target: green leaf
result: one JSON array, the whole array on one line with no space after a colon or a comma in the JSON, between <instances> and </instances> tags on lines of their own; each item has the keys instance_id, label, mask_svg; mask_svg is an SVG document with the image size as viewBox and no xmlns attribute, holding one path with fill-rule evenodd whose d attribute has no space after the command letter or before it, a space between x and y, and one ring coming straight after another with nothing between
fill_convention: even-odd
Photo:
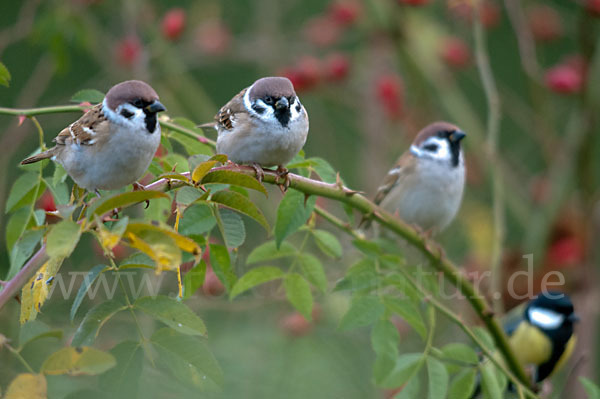
<instances>
[{"instance_id":1,"label":"green leaf","mask_svg":"<svg viewBox=\"0 0 600 399\"><path fill-rule=\"evenodd\" d=\"M6 243L6 247L8 251L12 251L14 246L21 236L26 229L31 227L31 209L25 208L24 207L19 209L11 215L6 225L5 235Z\"/></svg>"},{"instance_id":2,"label":"green leaf","mask_svg":"<svg viewBox=\"0 0 600 399\"><path fill-rule=\"evenodd\" d=\"M479 339L485 345L487 349L493 350L495 349L494 340L487 330L485 328L481 327L476 327L472 329L474 333Z\"/></svg>"},{"instance_id":3,"label":"green leaf","mask_svg":"<svg viewBox=\"0 0 600 399\"><path fill-rule=\"evenodd\" d=\"M247 198L237 192L229 191L221 191L216 193L212 194L211 199L212 201L223 205L246 215L253 219L263 226L268 232L270 228L267 221L263 214L256 206L256 205Z\"/></svg>"},{"instance_id":4,"label":"green leaf","mask_svg":"<svg viewBox=\"0 0 600 399\"><path fill-rule=\"evenodd\" d=\"M196 138L190 137L180 132L174 130L170 130L169 137L175 140L181 144L188 155L197 154L208 154L212 153L211 148L207 145L202 143ZM198 136L202 137L204 135L199 132ZM174 121L180 119L176 117Z\"/></svg>"},{"instance_id":5,"label":"green leaf","mask_svg":"<svg viewBox=\"0 0 600 399\"><path fill-rule=\"evenodd\" d=\"M369 258L365 258L360 260L356 263L346 272L346 276L337 282L334 291L352 290L354 291L371 289L377 286L379 279L375 269L375 263L373 259Z\"/></svg>"},{"instance_id":6,"label":"green leaf","mask_svg":"<svg viewBox=\"0 0 600 399\"><path fill-rule=\"evenodd\" d=\"M205 175L217 164L217 160L210 160L201 163L196 166L191 175L192 180L197 183L201 182Z\"/></svg>"},{"instance_id":7,"label":"green leaf","mask_svg":"<svg viewBox=\"0 0 600 399\"><path fill-rule=\"evenodd\" d=\"M147 255L143 253L137 252L128 257L121 262L118 269L135 268L149 268L154 269L154 261Z\"/></svg>"},{"instance_id":8,"label":"green leaf","mask_svg":"<svg viewBox=\"0 0 600 399\"><path fill-rule=\"evenodd\" d=\"M6 280L10 280L21 268L33 253L34 250L38 245L44 234L44 229L38 230L28 230L22 235L14 245L10 254L10 268Z\"/></svg>"},{"instance_id":9,"label":"green leaf","mask_svg":"<svg viewBox=\"0 0 600 399\"><path fill-rule=\"evenodd\" d=\"M374 323L382 317L386 308L381 302L379 298L374 296L360 296L354 298L349 309L340 321L339 328L343 330L348 330L354 328L370 325Z\"/></svg>"},{"instance_id":10,"label":"green leaf","mask_svg":"<svg viewBox=\"0 0 600 399\"><path fill-rule=\"evenodd\" d=\"M246 260L246 264L252 264L260 262L269 261L286 257L297 256L297 250L291 243L284 242L278 249L275 241L269 241L259 246L254 248Z\"/></svg>"},{"instance_id":11,"label":"green leaf","mask_svg":"<svg viewBox=\"0 0 600 399\"><path fill-rule=\"evenodd\" d=\"M205 204L197 204L187 207L179 221L179 232L184 235L198 235L203 234L211 230L216 225L216 221L213 215L211 208Z\"/></svg>"},{"instance_id":12,"label":"green leaf","mask_svg":"<svg viewBox=\"0 0 600 399\"><path fill-rule=\"evenodd\" d=\"M96 104L102 102L105 96L105 94L95 89L85 89L79 91L72 96L71 102L77 103L88 102L92 104Z\"/></svg>"},{"instance_id":13,"label":"green leaf","mask_svg":"<svg viewBox=\"0 0 600 399\"><path fill-rule=\"evenodd\" d=\"M374 352L378 355L389 355L395 358L398 354L398 344L400 340L400 336L397 328L390 320L379 320L373 327L371 334L371 342Z\"/></svg>"},{"instance_id":14,"label":"green leaf","mask_svg":"<svg viewBox=\"0 0 600 399\"><path fill-rule=\"evenodd\" d=\"M202 392L205 391L218 391L223 382L223 374L216 360L203 341L191 336L179 334L176 331L166 328L158 330L154 333L150 340L163 362L168 366L174 377L186 385L190 385Z\"/></svg>"},{"instance_id":15,"label":"green leaf","mask_svg":"<svg viewBox=\"0 0 600 399\"><path fill-rule=\"evenodd\" d=\"M323 253L333 258L340 258L342 255L342 249L341 245L338 240L334 235L327 231L323 230L313 230L312 233L314 236L317 244Z\"/></svg>"},{"instance_id":16,"label":"green leaf","mask_svg":"<svg viewBox=\"0 0 600 399\"><path fill-rule=\"evenodd\" d=\"M219 220L217 222L228 248L236 248L240 246L244 243L246 236L245 226L241 216L228 209L219 209Z\"/></svg>"},{"instance_id":17,"label":"green leaf","mask_svg":"<svg viewBox=\"0 0 600 399\"><path fill-rule=\"evenodd\" d=\"M48 255L52 258L66 258L70 255L77 245L81 234L80 226L75 222L68 220L64 220L52 226L46 238L46 250Z\"/></svg>"},{"instance_id":18,"label":"green leaf","mask_svg":"<svg viewBox=\"0 0 600 399\"><path fill-rule=\"evenodd\" d=\"M13 184L8 197L5 208L6 213L12 212L22 206L33 203L38 198L35 198L35 192L40 181L38 173L25 173L17 178L17 179ZM38 195L42 194L44 190L40 188Z\"/></svg>"},{"instance_id":19,"label":"green leaf","mask_svg":"<svg viewBox=\"0 0 600 399\"><path fill-rule=\"evenodd\" d=\"M471 398L475 388L476 380L477 373L475 369L469 368L464 368L454 377L450 385L448 392L448 399L469 399Z\"/></svg>"},{"instance_id":20,"label":"green leaf","mask_svg":"<svg viewBox=\"0 0 600 399\"><path fill-rule=\"evenodd\" d=\"M233 287L230 293L230 299L234 298L240 294L258 285L284 277L284 273L279 268L270 266L263 266L252 269L239 278Z\"/></svg>"},{"instance_id":21,"label":"green leaf","mask_svg":"<svg viewBox=\"0 0 600 399\"><path fill-rule=\"evenodd\" d=\"M11 76L9 71L5 65L1 62L0 63L0 85L4 86L9 87L9 83L11 79Z\"/></svg>"},{"instance_id":22,"label":"green leaf","mask_svg":"<svg viewBox=\"0 0 600 399\"><path fill-rule=\"evenodd\" d=\"M408 299L389 298L385 298L385 304L388 308L388 309L397 314L405 320L421 337L424 341L427 333L425 325L421 315L415 303Z\"/></svg>"},{"instance_id":23,"label":"green leaf","mask_svg":"<svg viewBox=\"0 0 600 399\"><path fill-rule=\"evenodd\" d=\"M206 335L206 327L203 321L185 304L174 299L164 296L158 296L156 297L142 297L135 301L134 308L139 309L156 319L166 324L179 333L190 335Z\"/></svg>"},{"instance_id":24,"label":"green leaf","mask_svg":"<svg viewBox=\"0 0 600 399\"><path fill-rule=\"evenodd\" d=\"M45 324L39 321L31 320L21 326L19 333L19 349L24 348L27 344L40 339L45 338L54 338L61 339L63 335L62 330L52 330Z\"/></svg>"},{"instance_id":25,"label":"green leaf","mask_svg":"<svg viewBox=\"0 0 600 399\"><path fill-rule=\"evenodd\" d=\"M502 399L503 395L498 381L496 377L495 369L495 365L491 362L487 362L480 367L481 383L482 390L485 397L489 399Z\"/></svg>"},{"instance_id":26,"label":"green leaf","mask_svg":"<svg viewBox=\"0 0 600 399\"><path fill-rule=\"evenodd\" d=\"M116 366L109 370L100 377L99 385L107 392L113 395L111 397L126 398L137 398L139 382L143 367L144 353L140 343L132 341L124 341L119 343L110 350L111 355L115 357L117 363Z\"/></svg>"},{"instance_id":27,"label":"green leaf","mask_svg":"<svg viewBox=\"0 0 600 399\"><path fill-rule=\"evenodd\" d=\"M227 248L221 245L215 244L210 244L210 251L209 255L212 268L219 279L225 286L229 293L238 279L232 269L230 257Z\"/></svg>"},{"instance_id":28,"label":"green leaf","mask_svg":"<svg viewBox=\"0 0 600 399\"><path fill-rule=\"evenodd\" d=\"M127 309L127 307L117 300L110 300L98 304L88 311L74 335L71 344L73 346L89 345L93 343L98 334L100 329L112 316L121 311Z\"/></svg>"},{"instance_id":29,"label":"green leaf","mask_svg":"<svg viewBox=\"0 0 600 399\"><path fill-rule=\"evenodd\" d=\"M88 212L88 215L101 215L116 208L126 207L127 206L158 198L165 198L170 200L170 196L163 192L148 190L144 190L142 191L134 191L122 193L118 193L105 198L102 198L92 204Z\"/></svg>"},{"instance_id":30,"label":"green leaf","mask_svg":"<svg viewBox=\"0 0 600 399\"><path fill-rule=\"evenodd\" d=\"M309 284L302 276L296 273L292 273L287 275L284 281L284 285L286 292L286 296L289 301L306 319L310 321L312 312L313 303L313 299Z\"/></svg>"},{"instance_id":31,"label":"green leaf","mask_svg":"<svg viewBox=\"0 0 600 399\"><path fill-rule=\"evenodd\" d=\"M325 160L321 158L317 157L313 157L308 159L313 163L313 168L319 176L321 180L327 183L335 183L337 178L337 173L329 163Z\"/></svg>"},{"instance_id":32,"label":"green leaf","mask_svg":"<svg viewBox=\"0 0 600 399\"><path fill-rule=\"evenodd\" d=\"M177 203L184 205L189 205L204 195L204 192L200 191L200 190L193 187L185 186L177 190L176 199Z\"/></svg>"},{"instance_id":33,"label":"green leaf","mask_svg":"<svg viewBox=\"0 0 600 399\"><path fill-rule=\"evenodd\" d=\"M228 184L251 189L261 192L266 196L268 195L264 185L254 178L245 174L228 170L216 170L218 171L213 171L205 175L202 179L202 184L213 183L219 183Z\"/></svg>"},{"instance_id":34,"label":"green leaf","mask_svg":"<svg viewBox=\"0 0 600 399\"><path fill-rule=\"evenodd\" d=\"M385 388L394 388L405 384L410 378L416 374L423 364L422 359L424 354L420 353L409 353L407 354L402 354L396 361L396 363L393 369L387 377L382 381L380 385Z\"/></svg>"},{"instance_id":35,"label":"green leaf","mask_svg":"<svg viewBox=\"0 0 600 399\"><path fill-rule=\"evenodd\" d=\"M438 360L432 357L428 357L426 361L427 365L428 379L428 399L446 399L446 395L448 388L449 376L445 366Z\"/></svg>"},{"instance_id":36,"label":"green leaf","mask_svg":"<svg viewBox=\"0 0 600 399\"><path fill-rule=\"evenodd\" d=\"M423 396L419 396L419 392L421 388L421 378L419 378L419 373L414 373L402 388L402 389L393 399L413 399L420 398Z\"/></svg>"},{"instance_id":37,"label":"green leaf","mask_svg":"<svg viewBox=\"0 0 600 399\"><path fill-rule=\"evenodd\" d=\"M446 345L442 348L442 352L445 358L453 360L460 363L464 363L476 366L479 362L478 356L474 349L467 345L463 343L451 343ZM448 363L447 367L450 372L457 372L461 367L452 363Z\"/></svg>"},{"instance_id":38,"label":"green leaf","mask_svg":"<svg viewBox=\"0 0 600 399\"><path fill-rule=\"evenodd\" d=\"M105 265L100 264L93 267L84 277L83 281L73 302L70 313L70 318L71 322L73 321L76 313L83 300L83 299L89 288L93 283L99 274L100 275L103 271L109 270L109 267Z\"/></svg>"},{"instance_id":39,"label":"green leaf","mask_svg":"<svg viewBox=\"0 0 600 399\"><path fill-rule=\"evenodd\" d=\"M323 268L321 261L310 253L303 253L299 254L298 258L304 277L312 284L316 287L322 292L326 292L328 285L328 281Z\"/></svg>"},{"instance_id":40,"label":"green leaf","mask_svg":"<svg viewBox=\"0 0 600 399\"><path fill-rule=\"evenodd\" d=\"M587 378L585 377L581 377L582 376L578 377L578 379L583 386L588 396L587 399L600 399L600 388L593 382Z\"/></svg>"},{"instance_id":41,"label":"green leaf","mask_svg":"<svg viewBox=\"0 0 600 399\"><path fill-rule=\"evenodd\" d=\"M277 247L281 246L284 239L296 231L305 223L312 213L315 203L316 198L313 196L308 198L305 205L305 195L297 190L289 189L279 205L277 212L277 218L275 228L275 236Z\"/></svg>"},{"instance_id":42,"label":"green leaf","mask_svg":"<svg viewBox=\"0 0 600 399\"><path fill-rule=\"evenodd\" d=\"M205 279L207 266L205 261L201 260L199 264L195 266L184 275L183 284L183 299L187 299L191 297L203 284Z\"/></svg>"},{"instance_id":43,"label":"green leaf","mask_svg":"<svg viewBox=\"0 0 600 399\"><path fill-rule=\"evenodd\" d=\"M90 347L65 347L50 355L44 362L41 368L41 372L47 375L58 375L65 374L73 376L82 375L96 375L104 372L116 365L116 360L113 355Z\"/></svg>"}]
</instances>

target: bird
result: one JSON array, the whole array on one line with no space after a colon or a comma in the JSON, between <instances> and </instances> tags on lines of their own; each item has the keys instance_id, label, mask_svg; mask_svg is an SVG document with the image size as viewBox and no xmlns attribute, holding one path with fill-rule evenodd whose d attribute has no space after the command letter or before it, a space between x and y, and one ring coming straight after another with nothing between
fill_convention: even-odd
<instances>
[{"instance_id":1,"label":"bird","mask_svg":"<svg viewBox=\"0 0 600 399\"><path fill-rule=\"evenodd\" d=\"M576 336L574 332L574 325L579 319L569 296L561 292L555 291L544 291L535 298L529 301L521 312L517 313L515 317L509 319L504 325L504 329L508 337L510 347L519 362L525 367L533 367L533 382L538 384L546 379L562 368L570 357L576 344ZM481 391L481 387L478 383L471 398L475 398Z\"/></svg>"},{"instance_id":2,"label":"bird","mask_svg":"<svg viewBox=\"0 0 600 399\"><path fill-rule=\"evenodd\" d=\"M138 180L147 169L160 143L161 131L156 113L166 110L154 89L145 82L137 80L129 80L114 85L107 93L102 102L91 108L80 118L65 128L54 138L55 146L45 151L27 158L21 162L22 165L34 163L45 159L50 159L62 165L67 173L78 186L98 194L98 190L115 190L130 184L136 185Z\"/></svg>"},{"instance_id":3,"label":"bird","mask_svg":"<svg viewBox=\"0 0 600 399\"><path fill-rule=\"evenodd\" d=\"M433 122L419 132L408 150L402 154L394 166L388 172L374 196L374 203L424 232L434 234L443 230L455 217L461 204L465 181L465 165L461 143L466 134L456 126L447 122Z\"/></svg>"},{"instance_id":4,"label":"bird","mask_svg":"<svg viewBox=\"0 0 600 399\"><path fill-rule=\"evenodd\" d=\"M298 154L306 142L309 128L309 120L307 112L297 96L291 81L284 77L265 77L259 79L236 95L222 107L216 115L213 126L218 132L216 149L218 153L225 154L230 161L239 164L248 164L254 168L260 181L264 175L263 168L277 166L277 175L285 178L288 185L286 164L290 162L294 156Z\"/></svg>"}]
</instances>

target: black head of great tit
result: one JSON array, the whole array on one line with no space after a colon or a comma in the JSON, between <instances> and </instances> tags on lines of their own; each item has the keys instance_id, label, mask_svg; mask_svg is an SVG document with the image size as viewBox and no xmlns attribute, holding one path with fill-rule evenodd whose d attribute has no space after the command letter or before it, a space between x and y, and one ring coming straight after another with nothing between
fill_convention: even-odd
<instances>
[{"instance_id":1,"label":"black head of great tit","mask_svg":"<svg viewBox=\"0 0 600 399\"><path fill-rule=\"evenodd\" d=\"M523 318L510 335L510 342L516 355L523 364L536 366L535 382L537 383L545 379L562 366L571 355L575 344L574 323L578 321L578 317L575 313L573 305L569 297L564 293L553 291L545 291L529 302L523 313Z\"/></svg>"}]
</instances>

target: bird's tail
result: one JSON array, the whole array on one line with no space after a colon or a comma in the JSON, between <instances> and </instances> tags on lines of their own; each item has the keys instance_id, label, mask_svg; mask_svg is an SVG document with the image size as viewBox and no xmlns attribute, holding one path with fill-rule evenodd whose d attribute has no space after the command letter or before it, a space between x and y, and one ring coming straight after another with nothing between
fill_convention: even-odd
<instances>
[{"instance_id":1,"label":"bird's tail","mask_svg":"<svg viewBox=\"0 0 600 399\"><path fill-rule=\"evenodd\" d=\"M27 158L22 161L21 160L21 165L24 165L33 163L46 159L48 159L54 156L55 154L54 148L48 150L38 154L32 156Z\"/></svg>"},{"instance_id":2,"label":"bird's tail","mask_svg":"<svg viewBox=\"0 0 600 399\"><path fill-rule=\"evenodd\" d=\"M198 125L195 127L202 129L203 131L208 133L213 132L217 130L217 124L214 122L208 122L210 123L206 123L199 125Z\"/></svg>"}]
</instances>

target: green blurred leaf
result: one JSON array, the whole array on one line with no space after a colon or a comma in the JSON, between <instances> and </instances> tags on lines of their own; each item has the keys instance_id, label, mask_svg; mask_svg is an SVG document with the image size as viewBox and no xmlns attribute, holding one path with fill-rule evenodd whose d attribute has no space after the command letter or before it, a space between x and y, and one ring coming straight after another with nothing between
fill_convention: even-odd
<instances>
[{"instance_id":1,"label":"green blurred leaf","mask_svg":"<svg viewBox=\"0 0 600 399\"><path fill-rule=\"evenodd\" d=\"M284 273L279 268L271 266L262 266L250 270L238 279L230 293L230 299L234 298L240 294L258 285L284 277Z\"/></svg>"},{"instance_id":2,"label":"green blurred leaf","mask_svg":"<svg viewBox=\"0 0 600 399\"><path fill-rule=\"evenodd\" d=\"M449 376L445 366L438 360L432 357L428 357L426 361L427 365L428 381L428 399L446 399L446 395L448 388Z\"/></svg>"},{"instance_id":3,"label":"green blurred leaf","mask_svg":"<svg viewBox=\"0 0 600 399\"><path fill-rule=\"evenodd\" d=\"M8 197L5 208L6 213L11 212L25 205L34 203L33 202L38 199L35 193L40 182L39 175L36 173L25 173L17 178L17 179L13 184ZM38 195L43 194L43 188L39 190Z\"/></svg>"},{"instance_id":4,"label":"green blurred leaf","mask_svg":"<svg viewBox=\"0 0 600 399\"><path fill-rule=\"evenodd\" d=\"M416 305L409 299L388 298L384 300L389 310L397 314L401 317L420 335L423 340L425 340L427 332L423 319Z\"/></svg>"},{"instance_id":5,"label":"green blurred leaf","mask_svg":"<svg viewBox=\"0 0 600 399\"><path fill-rule=\"evenodd\" d=\"M393 369L387 377L380 385L386 388L393 388L398 387L406 383L410 378L416 374L423 364L422 359L424 354L420 353L409 353L407 354L402 354L396 361L396 363Z\"/></svg>"},{"instance_id":6,"label":"green blurred leaf","mask_svg":"<svg viewBox=\"0 0 600 399\"><path fill-rule=\"evenodd\" d=\"M360 260L352 266L350 268L342 279L338 281L334 290L335 291L351 290L355 291L362 290L367 290L377 286L378 282L378 277L375 268L375 263L373 259L369 258L365 258Z\"/></svg>"},{"instance_id":7,"label":"green blurred leaf","mask_svg":"<svg viewBox=\"0 0 600 399\"><path fill-rule=\"evenodd\" d=\"M47 338L56 338L60 340L62 338L63 334L62 330L53 330L45 324L36 320L32 320L27 322L20 327L19 334L19 349L24 348L27 344L40 339Z\"/></svg>"},{"instance_id":8,"label":"green blurred leaf","mask_svg":"<svg viewBox=\"0 0 600 399\"><path fill-rule=\"evenodd\" d=\"M349 309L340 321L339 328L343 330L347 330L359 327L367 326L373 324L383 316L385 309L385 307L379 298L374 296L361 296L353 298Z\"/></svg>"},{"instance_id":9,"label":"green blurred leaf","mask_svg":"<svg viewBox=\"0 0 600 399\"><path fill-rule=\"evenodd\" d=\"M270 228L267 221L263 214L256 206L256 205L247 198L238 193L230 191L221 191L216 193L212 194L211 199L212 201L223 205L246 215L253 219L263 226L268 232Z\"/></svg>"},{"instance_id":10,"label":"green blurred leaf","mask_svg":"<svg viewBox=\"0 0 600 399\"><path fill-rule=\"evenodd\" d=\"M578 379L583 386L588 396L587 399L600 399L600 388L593 382L587 378L585 377L581 377L582 376L578 377Z\"/></svg>"},{"instance_id":11,"label":"green blurred leaf","mask_svg":"<svg viewBox=\"0 0 600 399\"><path fill-rule=\"evenodd\" d=\"M143 297L136 300L133 307L143 311L152 317L166 324L179 333L190 335L206 335L206 327L203 321L185 304L174 299L164 296L158 296L154 297Z\"/></svg>"},{"instance_id":12,"label":"green blurred leaf","mask_svg":"<svg viewBox=\"0 0 600 399\"><path fill-rule=\"evenodd\" d=\"M143 349L140 343L132 341L123 341L114 346L109 352L116 359L117 365L100 376L99 386L114 398L138 398L138 388L143 367L144 354Z\"/></svg>"},{"instance_id":13,"label":"green blurred leaf","mask_svg":"<svg viewBox=\"0 0 600 399\"><path fill-rule=\"evenodd\" d=\"M216 221L209 205L203 204L195 204L186 208L179 222L179 232L184 235L196 235L203 234L211 230L216 225Z\"/></svg>"},{"instance_id":14,"label":"green blurred leaf","mask_svg":"<svg viewBox=\"0 0 600 399\"><path fill-rule=\"evenodd\" d=\"M53 225L46 237L46 253L52 258L67 258L72 252L78 244L81 233L80 226L75 222L68 220L64 220L54 225Z\"/></svg>"},{"instance_id":15,"label":"green blurred leaf","mask_svg":"<svg viewBox=\"0 0 600 399\"><path fill-rule=\"evenodd\" d=\"M495 372L495 366L492 362L487 362L480 367L481 382L481 386L484 396L489 399L503 399L502 391Z\"/></svg>"},{"instance_id":16,"label":"green blurred leaf","mask_svg":"<svg viewBox=\"0 0 600 399\"><path fill-rule=\"evenodd\" d=\"M269 241L259 246L254 248L246 260L246 264L252 264L260 262L268 261L297 255L297 250L292 244L285 242L281 245L279 249L277 247L275 241Z\"/></svg>"},{"instance_id":17,"label":"green blurred leaf","mask_svg":"<svg viewBox=\"0 0 600 399\"><path fill-rule=\"evenodd\" d=\"M307 199L305 205L305 195L300 191L289 189L280 203L277 212L277 218L275 228L275 236L277 247L279 247L286 237L290 235L300 228L305 223L312 213L316 199L313 195Z\"/></svg>"},{"instance_id":18,"label":"green blurred leaf","mask_svg":"<svg viewBox=\"0 0 600 399\"><path fill-rule=\"evenodd\" d=\"M31 227L31 209L24 208L20 208L15 212L11 215L6 224L5 236L6 242L6 247L9 252L12 251L14 246L23 233L26 229Z\"/></svg>"},{"instance_id":19,"label":"green blurred leaf","mask_svg":"<svg viewBox=\"0 0 600 399\"><path fill-rule=\"evenodd\" d=\"M199 264L195 266L184 275L183 284L183 299L188 299L203 285L205 278L207 266L205 261L201 260Z\"/></svg>"},{"instance_id":20,"label":"green blurred leaf","mask_svg":"<svg viewBox=\"0 0 600 399\"><path fill-rule=\"evenodd\" d=\"M228 248L236 248L240 246L244 243L246 236L245 226L241 216L228 209L218 209L219 217L217 221L219 228Z\"/></svg>"},{"instance_id":21,"label":"green blurred leaf","mask_svg":"<svg viewBox=\"0 0 600 399\"><path fill-rule=\"evenodd\" d=\"M268 195L264 185L254 178L245 174L228 170L217 170L206 174L202 179L202 184L213 183L218 183L229 184L241 187L243 187L258 191L266 195Z\"/></svg>"},{"instance_id":22,"label":"green blurred leaf","mask_svg":"<svg viewBox=\"0 0 600 399\"><path fill-rule=\"evenodd\" d=\"M448 399L469 399L471 398L475 388L476 380L477 373L475 369L469 368L464 368L456 374L457 375L453 378L448 391Z\"/></svg>"},{"instance_id":23,"label":"green blurred leaf","mask_svg":"<svg viewBox=\"0 0 600 399\"><path fill-rule=\"evenodd\" d=\"M389 355L396 359L398 353L398 344L400 341L400 336L397 328L390 320L379 320L373 327L371 333L371 342L374 352L379 355Z\"/></svg>"},{"instance_id":24,"label":"green blurred leaf","mask_svg":"<svg viewBox=\"0 0 600 399\"><path fill-rule=\"evenodd\" d=\"M456 343L450 343L446 345L442 348L442 352L444 357L461 363L464 363L476 366L479 362L478 356L474 349L467 345L462 343L454 342ZM450 372L454 372L458 371L461 367L448 362L447 366Z\"/></svg>"},{"instance_id":25,"label":"green blurred leaf","mask_svg":"<svg viewBox=\"0 0 600 399\"><path fill-rule=\"evenodd\" d=\"M50 355L44 362L41 368L41 372L48 375L58 375L65 374L74 376L81 375L96 375L104 372L116 365L116 360L113 355L90 347L65 347Z\"/></svg>"},{"instance_id":26,"label":"green blurred leaf","mask_svg":"<svg viewBox=\"0 0 600 399\"><path fill-rule=\"evenodd\" d=\"M310 253L303 253L298 255L298 261L300 264L304 277L312 284L316 287L322 292L327 292L328 282L321 261Z\"/></svg>"},{"instance_id":27,"label":"green blurred leaf","mask_svg":"<svg viewBox=\"0 0 600 399\"><path fill-rule=\"evenodd\" d=\"M140 203L147 200L151 200L157 198L165 198L170 200L170 196L167 194L162 192L150 190L143 190L141 191L134 191L114 194L105 198L101 198L93 203L88 212L88 215L101 215L116 208L118 208Z\"/></svg>"},{"instance_id":28,"label":"green blurred leaf","mask_svg":"<svg viewBox=\"0 0 600 399\"><path fill-rule=\"evenodd\" d=\"M99 274L100 275L103 271L110 269L107 265L100 264L93 267L85 276L71 307L70 313L70 317L71 323L74 319L77 311L83 300L83 299L89 288L93 283Z\"/></svg>"},{"instance_id":29,"label":"green blurred leaf","mask_svg":"<svg viewBox=\"0 0 600 399\"><path fill-rule=\"evenodd\" d=\"M45 231L43 228L39 230L28 230L20 237L14 245L10 254L10 268L6 277L6 280L10 280L21 268L32 255L34 250L40 243Z\"/></svg>"},{"instance_id":30,"label":"green blurred leaf","mask_svg":"<svg viewBox=\"0 0 600 399\"><path fill-rule=\"evenodd\" d=\"M340 258L342 255L342 247L338 239L334 235L327 231L323 230L313 230L312 233L314 235L316 242L318 246L323 252L325 254L333 258Z\"/></svg>"},{"instance_id":31,"label":"green blurred leaf","mask_svg":"<svg viewBox=\"0 0 600 399\"><path fill-rule=\"evenodd\" d=\"M0 63L0 85L2 85L8 87L11 79L11 76L9 71L5 65L1 62Z\"/></svg>"},{"instance_id":32,"label":"green blurred leaf","mask_svg":"<svg viewBox=\"0 0 600 399\"><path fill-rule=\"evenodd\" d=\"M75 93L71 98L71 102L77 103L88 102L92 104L97 104L102 102L105 96L105 94L95 89L84 89Z\"/></svg>"},{"instance_id":33,"label":"green blurred leaf","mask_svg":"<svg viewBox=\"0 0 600 399\"><path fill-rule=\"evenodd\" d=\"M296 273L292 273L285 276L284 285L286 292L286 296L290 303L309 321L312 319L312 315L313 299L309 284L302 276Z\"/></svg>"},{"instance_id":34,"label":"green blurred leaf","mask_svg":"<svg viewBox=\"0 0 600 399\"><path fill-rule=\"evenodd\" d=\"M414 373L402 388L402 389L393 399L415 399L423 397L419 395L421 387L421 378L419 378L419 373Z\"/></svg>"},{"instance_id":35,"label":"green blurred leaf","mask_svg":"<svg viewBox=\"0 0 600 399\"><path fill-rule=\"evenodd\" d=\"M494 340L487 330L485 328L481 327L477 327L473 328L473 330L474 334L479 338L479 340L483 342L487 349L493 350L495 349Z\"/></svg>"},{"instance_id":36,"label":"green blurred leaf","mask_svg":"<svg viewBox=\"0 0 600 399\"><path fill-rule=\"evenodd\" d=\"M324 159L317 157L312 157L308 159L311 161L313 165L312 167L319 176L321 180L327 183L335 183L337 178L337 173L329 163Z\"/></svg>"},{"instance_id":37,"label":"green blurred leaf","mask_svg":"<svg viewBox=\"0 0 600 399\"><path fill-rule=\"evenodd\" d=\"M89 345L93 343L98 334L100 329L112 316L121 311L127 309L127 307L117 300L110 300L98 304L89 310L82 321L74 335L71 344L73 346Z\"/></svg>"},{"instance_id":38,"label":"green blurred leaf","mask_svg":"<svg viewBox=\"0 0 600 399\"><path fill-rule=\"evenodd\" d=\"M222 245L214 244L210 244L210 260L213 270L219 279L225 286L229 293L238 279L232 269L230 257L227 248Z\"/></svg>"},{"instance_id":39,"label":"green blurred leaf","mask_svg":"<svg viewBox=\"0 0 600 399\"><path fill-rule=\"evenodd\" d=\"M207 145L200 142L199 140L174 130L170 130L169 137L175 140L181 144L188 155L200 154L204 154L208 155L212 153L212 149ZM200 133L199 136L203 136Z\"/></svg>"},{"instance_id":40,"label":"green blurred leaf","mask_svg":"<svg viewBox=\"0 0 600 399\"><path fill-rule=\"evenodd\" d=\"M47 383L44 375L40 374L20 373L10 383L5 394L4 399L47 399Z\"/></svg>"},{"instance_id":41,"label":"green blurred leaf","mask_svg":"<svg viewBox=\"0 0 600 399\"><path fill-rule=\"evenodd\" d=\"M159 354L161 361L165 363L171 371L174 377L184 384L193 386L201 391L218 391L223 382L223 374L216 360L204 342L194 337L180 334L173 330L167 328L163 328L154 333L150 341Z\"/></svg>"}]
</instances>

